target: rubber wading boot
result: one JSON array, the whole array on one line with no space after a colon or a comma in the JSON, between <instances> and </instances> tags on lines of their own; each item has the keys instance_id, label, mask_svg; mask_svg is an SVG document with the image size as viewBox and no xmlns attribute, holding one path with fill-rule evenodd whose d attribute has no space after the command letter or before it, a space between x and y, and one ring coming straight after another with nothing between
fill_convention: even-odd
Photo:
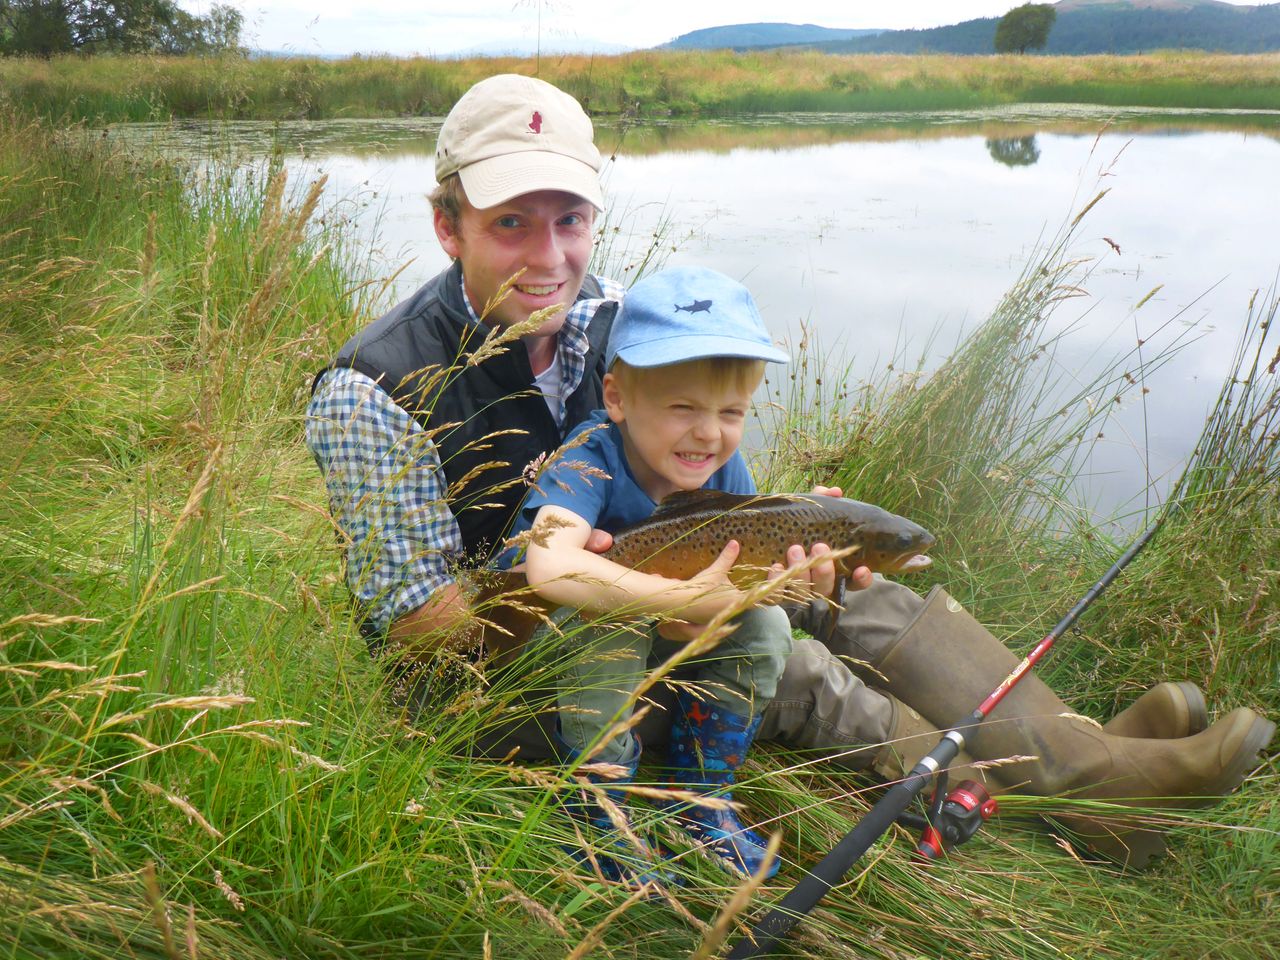
<instances>
[{"instance_id":1,"label":"rubber wading boot","mask_svg":"<svg viewBox=\"0 0 1280 960\"><path fill-rule=\"evenodd\" d=\"M640 740L632 735L629 751L616 766L622 768L623 776L610 776L583 769L576 774L588 783L601 786L599 791L583 785L570 792L563 805L568 815L582 826L587 846L565 848L580 863L594 864L605 880L636 888L651 883L670 885L675 881L674 875L658 865L662 858L633 827L628 815L625 791L615 788L631 782L635 775L641 752Z\"/></svg>"},{"instance_id":2,"label":"rubber wading boot","mask_svg":"<svg viewBox=\"0 0 1280 960\"><path fill-rule=\"evenodd\" d=\"M724 801L732 801L731 786L761 723L761 715L750 718L731 713L718 704L707 703L685 691L680 691L669 744L671 786ZM733 809L723 802L708 806L696 802L670 801L661 805L673 813L676 824L688 833L704 851L713 855L733 873L752 876L765 860L767 842L740 822ZM773 877L779 869L779 860L775 858L765 876Z\"/></svg>"},{"instance_id":3,"label":"rubber wading boot","mask_svg":"<svg viewBox=\"0 0 1280 960\"><path fill-rule=\"evenodd\" d=\"M1064 795L1151 807L1197 807L1212 804L1240 784L1275 733L1275 725L1247 708L1236 709L1200 733L1179 739L1143 739L1115 736L1074 713L1034 674L1027 674L967 739L969 756L986 761L1020 756L1030 758L998 769L997 779L1007 786L1040 796ZM1015 667L1019 660L941 588L935 587L913 620L909 622L875 664L891 694L909 700L928 721L946 727L966 717ZM1141 868L1164 849L1163 834L1133 818L1071 815L1058 818L1098 853L1129 867Z\"/></svg>"},{"instance_id":4,"label":"rubber wading boot","mask_svg":"<svg viewBox=\"0 0 1280 960\"><path fill-rule=\"evenodd\" d=\"M871 765L875 772L890 781L897 781L905 778L915 765L940 742L943 732L913 708L889 694L881 692L893 709L889 736L875 755ZM952 783L967 779L985 780L984 772L967 766L973 761L966 752L961 751L946 770Z\"/></svg>"},{"instance_id":5,"label":"rubber wading boot","mask_svg":"<svg viewBox=\"0 0 1280 960\"><path fill-rule=\"evenodd\" d=\"M1103 725L1103 730L1114 736L1155 739L1176 739L1194 735L1208 728L1207 705L1203 693L1193 682L1162 682L1149 689L1130 706Z\"/></svg>"},{"instance_id":6,"label":"rubber wading boot","mask_svg":"<svg viewBox=\"0 0 1280 960\"><path fill-rule=\"evenodd\" d=\"M904 624L917 616L924 602L916 593L901 584L877 578L871 587L847 594L846 609L835 616L829 604L814 604L793 610L793 624L822 640L798 639L777 696L767 711L761 736L810 748L830 746L832 733L842 734L848 744L884 741L889 730L889 708L877 709L852 674L878 693L882 683L873 666L897 639ZM1106 723L1103 730L1118 736L1175 739L1199 733L1209 725L1204 694L1191 682L1159 683ZM812 731L792 713L805 700L813 716ZM828 664L833 655L841 660L843 670L831 669ZM849 753L846 766L859 767L857 753ZM990 690L975 694L975 706ZM813 655L816 647L826 657Z\"/></svg>"},{"instance_id":7,"label":"rubber wading boot","mask_svg":"<svg viewBox=\"0 0 1280 960\"><path fill-rule=\"evenodd\" d=\"M906 704L882 690L866 684L846 660L815 639L799 637L773 699L766 708L756 738L782 743L795 750L823 757L833 765L856 772L873 766L885 779L898 780L941 739L942 733ZM1204 697L1194 685L1166 683L1152 689L1103 727L1110 734L1178 738L1198 732L1206 727ZM909 616L901 616L897 629L880 631L882 650L894 641ZM675 691L669 691L671 707L660 714L668 726L661 733L661 743L666 742L674 709ZM857 632L857 616L844 626ZM917 611L924 601L911 593ZM958 757L958 767L969 761ZM967 770L964 775L983 780ZM848 644L842 631L840 641Z\"/></svg>"},{"instance_id":8,"label":"rubber wading boot","mask_svg":"<svg viewBox=\"0 0 1280 960\"><path fill-rule=\"evenodd\" d=\"M1204 696L1194 684L1165 682L1150 689L1132 705L1103 726L1104 732L1117 736L1169 739L1190 736L1203 730L1208 726ZM884 778L893 781L903 779L923 757L939 743L944 732L911 707L884 691L877 691L890 704L889 734L871 762L871 767ZM962 749L948 768L948 775L954 780L973 779L999 787L998 763L990 767L973 767L970 755Z\"/></svg>"}]
</instances>

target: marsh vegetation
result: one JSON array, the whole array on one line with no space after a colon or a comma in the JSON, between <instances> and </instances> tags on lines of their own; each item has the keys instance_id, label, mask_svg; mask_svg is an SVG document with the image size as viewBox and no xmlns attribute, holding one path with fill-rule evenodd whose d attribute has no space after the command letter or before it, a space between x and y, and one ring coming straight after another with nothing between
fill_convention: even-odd
<instances>
[{"instance_id":1,"label":"marsh vegetation","mask_svg":"<svg viewBox=\"0 0 1280 960\"><path fill-rule=\"evenodd\" d=\"M1079 103L1221 109L1280 109L1280 54L1236 55L1172 52L1134 56L1028 57L1019 56L875 55L840 56L807 52L649 51L610 57L564 56L539 60L536 74L571 93L596 115L712 115L745 112L964 109L1024 102ZM88 59L69 56L48 60L0 58L0 88L11 101L60 121L110 122L202 117L257 119L441 116L473 82L497 72L534 73L534 61L511 58L454 60L354 57L338 61L301 57L270 59L128 56Z\"/></svg>"},{"instance_id":2,"label":"marsh vegetation","mask_svg":"<svg viewBox=\"0 0 1280 960\"><path fill-rule=\"evenodd\" d=\"M0 928L0 952L9 957L277 958L669 957L697 951L734 892L717 867L683 856L680 896L649 903L599 881L563 853L573 835L557 804L567 782L557 769L462 759L466 738L501 715L514 692L467 683L439 714L410 726L390 706L349 613L319 479L300 438L310 373L379 305L380 283L354 255L340 224L312 218L323 184L290 183L270 166L250 176L185 176L172 166L18 116L0 111L0 431ZM1044 402L1044 360L1054 347L1043 322L1086 278L1073 252L1074 210L1062 235L1035 257L983 327L935 374L836 384L801 359L785 442L759 464L764 485L782 489L836 476L859 495L927 523L939 536L937 579L1016 646L1029 646L1108 564L1120 546L1069 502L1064 474L1105 414L1082 400ZM921 871L906 832L890 833L791 945L794 957L1280 957L1273 921L1280 891L1280 781L1273 756L1237 796L1206 812L1157 814L1176 835L1170 860L1137 879L1081 863L1076 851L1031 816L1071 809L1070 799L1010 798L999 820L949 862ZM1277 290L1263 290L1245 307L1240 352L1158 538L1046 668L1071 703L1107 715L1159 678L1194 679L1218 712L1241 703L1280 714L1280 604L1274 551L1280 532L1280 383L1276 337ZM785 866L756 902L773 900L867 808L873 785L773 748L753 760L742 793L781 835ZM1119 395L1138 389L1120 356L1100 381Z\"/></svg>"}]
</instances>

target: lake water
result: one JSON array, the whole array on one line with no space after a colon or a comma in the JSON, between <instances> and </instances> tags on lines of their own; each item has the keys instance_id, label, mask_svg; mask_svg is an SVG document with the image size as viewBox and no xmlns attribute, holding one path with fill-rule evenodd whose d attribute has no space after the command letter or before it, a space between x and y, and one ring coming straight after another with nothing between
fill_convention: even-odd
<instances>
[{"instance_id":1,"label":"lake water","mask_svg":"<svg viewBox=\"0 0 1280 960\"><path fill-rule=\"evenodd\" d=\"M933 114L795 115L699 122L599 123L597 138L607 156L609 265L616 271L639 255L660 227L667 262L704 264L741 279L751 288L776 337L795 343L806 329L832 361L866 378L889 365L930 368L987 316L1039 245L1104 187L1111 190L1080 226L1071 250L1095 261L1085 286L1090 296L1068 302L1055 314L1054 329L1072 329L1057 357L1066 375L1087 382L1102 361L1150 338L1149 355L1179 337L1195 340L1147 378L1149 394L1122 411L1093 456L1080 496L1103 514L1142 505L1149 482L1158 496L1184 464L1223 381L1254 290L1271 288L1280 267L1280 113L1120 110L1066 105ZM405 294L447 264L434 239L426 196L432 187L436 118L381 121L144 125L112 128L114 133L189 157L227 150L254 157L278 148L297 182L327 173L329 208L352 215L377 273L388 274L407 263L393 290Z\"/></svg>"}]
</instances>

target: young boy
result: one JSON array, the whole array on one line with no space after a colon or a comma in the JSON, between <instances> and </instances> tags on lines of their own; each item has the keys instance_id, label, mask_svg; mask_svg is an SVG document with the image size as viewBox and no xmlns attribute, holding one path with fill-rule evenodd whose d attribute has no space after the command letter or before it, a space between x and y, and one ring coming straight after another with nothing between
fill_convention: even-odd
<instances>
[{"instance_id":1,"label":"young boy","mask_svg":"<svg viewBox=\"0 0 1280 960\"><path fill-rule=\"evenodd\" d=\"M704 623L742 603L742 595L727 578L738 548L729 544L716 562L687 582L633 571L585 549L592 527L612 532L650 516L664 497L684 491L756 492L739 449L751 401L767 362L785 363L789 356L773 346L749 292L730 278L703 268L674 268L641 280L627 294L610 334L603 388L604 408L576 428L542 472L520 510L515 533L533 528L526 553L526 576L541 597L590 617L598 614ZM681 692L671 731L670 764L679 788L725 797L774 693L792 644L788 620L779 607L755 606L734 618L735 630L697 663L697 680ZM634 776L641 746L630 730L599 742L629 712L632 695L646 673L651 653L673 649L664 629L651 622L641 627L595 627L574 631L559 684L560 734L572 757L594 747L594 760L620 765ZM764 859L764 842L729 810L669 803L681 826L736 873L753 873ZM579 804L573 811L606 832L611 819L594 804Z\"/></svg>"}]
</instances>

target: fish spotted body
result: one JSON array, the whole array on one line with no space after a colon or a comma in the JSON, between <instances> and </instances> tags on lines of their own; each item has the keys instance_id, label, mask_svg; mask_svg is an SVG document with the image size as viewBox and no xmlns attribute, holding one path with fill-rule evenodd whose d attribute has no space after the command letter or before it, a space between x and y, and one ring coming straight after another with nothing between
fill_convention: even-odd
<instances>
[{"instance_id":1,"label":"fish spotted body","mask_svg":"<svg viewBox=\"0 0 1280 960\"><path fill-rule=\"evenodd\" d=\"M783 560L789 545L825 543L834 549L853 548L857 551L837 563L845 576L861 565L880 573L903 573L925 568L932 561L924 555L936 539L916 523L870 504L844 498L815 495L739 495L700 490L677 493L665 498L651 517L614 534L614 545L603 556L626 567L676 579L690 579L712 563L730 539L741 543L738 566L765 567Z\"/></svg>"},{"instance_id":2,"label":"fish spotted body","mask_svg":"<svg viewBox=\"0 0 1280 960\"><path fill-rule=\"evenodd\" d=\"M759 580L774 562L784 562L787 547L823 542L835 550L852 547L855 552L837 562L837 571L847 576L860 565L880 573L907 573L927 567L932 561L924 555L936 539L916 523L869 504L844 498L805 494L739 495L700 490L677 493L665 498L649 518L615 533L613 545L603 556L625 567L674 579L688 580L710 566L730 540L738 540L742 550L730 576L740 586ZM539 598L529 587L521 571L489 571L475 603L480 617L485 623L482 636L486 648L500 655L521 647L553 605Z\"/></svg>"}]
</instances>

